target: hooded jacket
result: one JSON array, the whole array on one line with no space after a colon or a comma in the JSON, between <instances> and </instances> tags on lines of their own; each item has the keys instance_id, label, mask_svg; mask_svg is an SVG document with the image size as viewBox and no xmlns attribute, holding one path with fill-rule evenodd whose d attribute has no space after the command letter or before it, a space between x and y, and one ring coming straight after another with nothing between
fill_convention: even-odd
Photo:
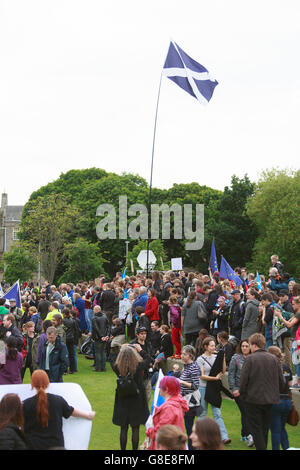
<instances>
[{"instance_id":1,"label":"hooded jacket","mask_svg":"<svg viewBox=\"0 0 300 470\"><path fill-rule=\"evenodd\" d=\"M155 437L158 430L164 425L169 424L177 426L185 433L184 415L189 409L187 402L181 394L172 396L155 411L153 418L153 426L149 428L146 432L147 436L152 440L150 450L155 450Z\"/></svg>"}]
</instances>

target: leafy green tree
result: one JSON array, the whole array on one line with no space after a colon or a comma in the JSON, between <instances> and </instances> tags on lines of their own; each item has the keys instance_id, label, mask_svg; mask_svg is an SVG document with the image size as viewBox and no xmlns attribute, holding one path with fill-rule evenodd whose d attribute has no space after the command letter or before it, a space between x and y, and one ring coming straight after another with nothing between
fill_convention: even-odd
<instances>
[{"instance_id":1,"label":"leafy green tree","mask_svg":"<svg viewBox=\"0 0 300 470\"><path fill-rule=\"evenodd\" d=\"M98 243L92 243L78 237L74 242L66 244L64 248L64 254L66 258L66 270L57 283L68 282L73 282L75 283L81 280L87 280L96 278L101 274L107 275L104 270L103 265L105 261L102 256L99 249Z\"/></svg>"},{"instance_id":2,"label":"leafy green tree","mask_svg":"<svg viewBox=\"0 0 300 470\"><path fill-rule=\"evenodd\" d=\"M154 270L165 270L170 269L170 262L167 261L167 257L162 240L157 239L150 242L149 244L149 248L154 254L156 258L156 265L151 268ZM134 274L138 270L142 270L137 261L137 258L140 252L147 249L147 240L141 240L135 244L129 252L128 255L127 271L127 275ZM133 262L134 272L132 274L131 268L131 261Z\"/></svg>"},{"instance_id":3,"label":"leafy green tree","mask_svg":"<svg viewBox=\"0 0 300 470\"><path fill-rule=\"evenodd\" d=\"M4 272L4 280L11 284L19 280L23 282L27 281L33 277L34 272L36 272L38 267L38 261L35 253L31 251L26 245L19 241L15 241L11 246L9 251L4 253L2 257L1 264L1 268Z\"/></svg>"},{"instance_id":4,"label":"leafy green tree","mask_svg":"<svg viewBox=\"0 0 300 470\"><path fill-rule=\"evenodd\" d=\"M285 266L284 270L295 276L299 280L300 272L299 261L300 253L300 216L299 212L300 202L300 171L294 171L271 169L271 170L263 172L259 181L254 195L249 200L247 204L247 214L256 225L258 232L258 236L254 246L251 267L267 274L270 266L270 256L276 253Z\"/></svg>"}]
</instances>

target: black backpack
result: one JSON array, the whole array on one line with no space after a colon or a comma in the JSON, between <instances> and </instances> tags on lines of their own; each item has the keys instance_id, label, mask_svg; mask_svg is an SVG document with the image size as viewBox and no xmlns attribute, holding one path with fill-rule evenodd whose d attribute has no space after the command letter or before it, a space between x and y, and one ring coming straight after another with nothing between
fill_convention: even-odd
<instances>
[{"instance_id":1,"label":"black backpack","mask_svg":"<svg viewBox=\"0 0 300 470\"><path fill-rule=\"evenodd\" d=\"M126 376L119 376L117 379L117 389L118 393L121 398L138 396L137 395L139 394L139 390L135 381L131 374L128 373Z\"/></svg>"}]
</instances>

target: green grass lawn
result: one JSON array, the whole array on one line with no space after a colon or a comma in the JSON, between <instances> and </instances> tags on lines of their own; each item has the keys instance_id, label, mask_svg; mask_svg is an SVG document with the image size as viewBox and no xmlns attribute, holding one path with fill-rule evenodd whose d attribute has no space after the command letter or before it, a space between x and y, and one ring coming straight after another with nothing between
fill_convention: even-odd
<instances>
[{"instance_id":1,"label":"green grass lawn","mask_svg":"<svg viewBox=\"0 0 300 470\"><path fill-rule=\"evenodd\" d=\"M120 450L119 435L120 428L112 424L112 419L116 381L116 377L109 364L107 364L107 373L97 373L93 372L91 367L92 361L88 360L83 355L78 355L78 372L76 374L64 376L64 382L74 382L79 384L87 396L96 415L93 421L89 450ZM240 413L234 401L225 398L222 403L222 414L229 436L233 442L225 448L229 450L254 450L255 448L249 449L246 444L240 441ZM299 447L300 441L300 428L287 425L286 429L288 433L291 447ZM145 429L142 425L140 429L140 443L143 442L145 435ZM27 369L24 379L24 383L30 383L30 374ZM129 431L129 437L126 449L131 450L131 435ZM212 417L211 411L209 406L208 416ZM269 449L271 449L269 434Z\"/></svg>"}]
</instances>

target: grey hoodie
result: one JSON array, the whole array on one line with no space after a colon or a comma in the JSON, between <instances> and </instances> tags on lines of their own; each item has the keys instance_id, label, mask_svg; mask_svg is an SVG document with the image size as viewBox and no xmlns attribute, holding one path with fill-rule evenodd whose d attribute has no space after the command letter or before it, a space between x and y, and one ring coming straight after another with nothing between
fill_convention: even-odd
<instances>
[{"instance_id":1,"label":"grey hoodie","mask_svg":"<svg viewBox=\"0 0 300 470\"><path fill-rule=\"evenodd\" d=\"M258 331L257 319L259 314L259 301L255 299L251 300L248 300L246 304L245 314L244 317L242 327L242 332L241 339L248 339L250 336Z\"/></svg>"}]
</instances>

